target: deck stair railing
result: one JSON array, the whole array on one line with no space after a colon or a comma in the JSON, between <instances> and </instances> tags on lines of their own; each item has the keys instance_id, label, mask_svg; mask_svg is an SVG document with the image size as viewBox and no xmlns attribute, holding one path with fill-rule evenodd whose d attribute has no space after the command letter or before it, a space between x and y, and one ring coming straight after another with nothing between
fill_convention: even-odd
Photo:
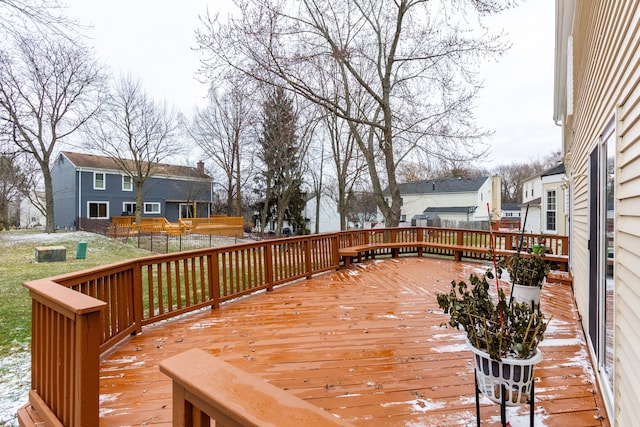
<instances>
[{"instance_id":1,"label":"deck stair railing","mask_svg":"<svg viewBox=\"0 0 640 427\"><path fill-rule=\"evenodd\" d=\"M488 231L410 227L360 230L270 240L146 257L25 283L32 297L32 382L28 405L19 411L21 425L29 425L30 413L34 411L47 425L82 426L99 424L99 356L130 335L141 332L144 326L206 307L215 309L223 302L262 290L271 290L276 286L342 267L340 249L361 245L376 244L376 255L424 254L429 253L476 259L488 258L488 253L481 248L490 248ZM494 232L498 248L508 250L515 247L519 233ZM547 237L547 244L555 254L566 256L568 252L568 238L563 236ZM479 248L474 251L454 253L450 245ZM422 242L434 243L425 247L411 244Z\"/></svg>"}]
</instances>

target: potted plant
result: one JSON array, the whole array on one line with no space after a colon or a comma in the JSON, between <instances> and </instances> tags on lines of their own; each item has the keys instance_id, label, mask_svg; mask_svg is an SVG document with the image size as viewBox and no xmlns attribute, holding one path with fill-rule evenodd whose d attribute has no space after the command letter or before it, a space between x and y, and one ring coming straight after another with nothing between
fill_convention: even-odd
<instances>
[{"instance_id":1,"label":"potted plant","mask_svg":"<svg viewBox=\"0 0 640 427\"><path fill-rule=\"evenodd\" d=\"M550 267L544 258L544 252L526 254L522 255L519 253L505 257L500 261L498 271L498 277L500 278L503 268L507 270L512 285L511 292L511 298L519 302L529 304L534 308L539 304L541 291L546 277L550 271Z\"/></svg>"},{"instance_id":2,"label":"potted plant","mask_svg":"<svg viewBox=\"0 0 640 427\"><path fill-rule=\"evenodd\" d=\"M469 279L469 283L452 281L450 292L437 294L438 305L449 317L448 325L465 331L468 345L474 354L477 381L479 390L492 400L501 404L504 390L504 402L509 405L519 405L529 402L535 364L542 360L542 354L538 347L543 338L548 322L542 313L528 305L515 302L508 303L505 294L500 288L497 292L497 303L494 303L489 292L487 277L494 278L490 271L481 276L473 274Z\"/></svg>"},{"instance_id":3,"label":"potted plant","mask_svg":"<svg viewBox=\"0 0 640 427\"><path fill-rule=\"evenodd\" d=\"M532 249L533 253L544 253L546 250L545 246L546 244L546 240L544 234L545 233L541 233L538 239L538 243L537 244L533 244Z\"/></svg>"}]
</instances>

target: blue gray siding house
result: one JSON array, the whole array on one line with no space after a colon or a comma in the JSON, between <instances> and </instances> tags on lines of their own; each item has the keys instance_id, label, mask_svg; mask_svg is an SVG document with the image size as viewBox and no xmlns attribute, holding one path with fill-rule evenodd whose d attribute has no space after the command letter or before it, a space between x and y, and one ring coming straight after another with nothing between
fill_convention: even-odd
<instances>
[{"instance_id":1,"label":"blue gray siding house","mask_svg":"<svg viewBox=\"0 0 640 427\"><path fill-rule=\"evenodd\" d=\"M114 216L131 215L135 214L135 189L130 177L116 165L114 159L104 156L63 151L59 155L52 166L51 172L54 195L55 227L59 229L76 229L78 218L102 219L107 220ZM154 174L143 187L143 217L164 217L171 222L177 222L178 218L208 217L210 212L212 179L204 173L204 164L200 161L196 167L161 164L154 165Z\"/></svg>"}]
</instances>

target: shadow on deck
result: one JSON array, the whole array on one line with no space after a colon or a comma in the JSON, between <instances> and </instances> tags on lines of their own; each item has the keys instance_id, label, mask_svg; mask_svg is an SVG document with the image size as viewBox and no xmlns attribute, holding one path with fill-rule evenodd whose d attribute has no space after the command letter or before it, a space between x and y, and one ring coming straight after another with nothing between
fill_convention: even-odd
<instances>
[{"instance_id":1,"label":"shadow on deck","mask_svg":"<svg viewBox=\"0 0 640 427\"><path fill-rule=\"evenodd\" d=\"M101 362L100 397L100 426L142 425L171 425L171 381L158 370L162 360L192 348L200 348L355 425L416 426L454 426L475 425L474 379L471 356L464 344L464 335L459 331L439 326L448 319L437 307L436 293L448 290L451 279L465 279L473 272L484 272L485 265L430 258L411 257L361 263L349 269L321 275L223 305L219 310L207 310L151 326L114 349ZM545 357L536 370L535 426L607 426L606 416L570 287L562 284L548 284L543 289L542 310L553 318L541 347ZM482 425L499 425L499 406L482 397ZM507 418L512 426L529 425L529 405L519 408L507 408Z\"/></svg>"}]
</instances>

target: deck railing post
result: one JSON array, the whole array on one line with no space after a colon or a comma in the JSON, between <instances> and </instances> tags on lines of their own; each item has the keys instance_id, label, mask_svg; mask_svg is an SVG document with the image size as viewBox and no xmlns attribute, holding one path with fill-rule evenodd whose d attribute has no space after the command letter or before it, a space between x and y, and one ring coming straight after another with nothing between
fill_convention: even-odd
<instances>
[{"instance_id":1,"label":"deck railing post","mask_svg":"<svg viewBox=\"0 0 640 427\"><path fill-rule=\"evenodd\" d=\"M464 242L464 238L463 231L461 230L457 230L456 233L456 244L458 247L463 246ZM462 259L462 251L458 250L455 251L454 259L457 261L461 261Z\"/></svg>"},{"instance_id":2,"label":"deck railing post","mask_svg":"<svg viewBox=\"0 0 640 427\"><path fill-rule=\"evenodd\" d=\"M312 276L312 250L311 239L310 237L306 237L304 241L305 257L305 266L307 275L306 276L309 280Z\"/></svg>"},{"instance_id":3,"label":"deck railing post","mask_svg":"<svg viewBox=\"0 0 640 427\"><path fill-rule=\"evenodd\" d=\"M93 332L101 329L100 310L79 315L76 319L76 334L77 340L75 348L76 367L75 410L75 425L82 426L99 425L99 382L100 360L100 335Z\"/></svg>"},{"instance_id":4,"label":"deck railing post","mask_svg":"<svg viewBox=\"0 0 640 427\"><path fill-rule=\"evenodd\" d=\"M269 242L265 246L265 252L264 250L265 258L264 262L265 268L265 280L267 285L267 290L269 291L273 290L273 261L272 246Z\"/></svg>"},{"instance_id":5,"label":"deck railing post","mask_svg":"<svg viewBox=\"0 0 640 427\"><path fill-rule=\"evenodd\" d=\"M97 426L99 422L99 371L102 322L102 311L108 306L105 302L57 284L47 279L23 283L29 291L32 302L32 379L29 401L39 416L47 425L86 426Z\"/></svg>"},{"instance_id":6,"label":"deck railing post","mask_svg":"<svg viewBox=\"0 0 640 427\"><path fill-rule=\"evenodd\" d=\"M209 265L208 272L209 294L212 301L212 309L218 308L220 303L220 283L219 264L219 260L218 253L219 252L215 251L207 256L207 261Z\"/></svg>"},{"instance_id":7,"label":"deck railing post","mask_svg":"<svg viewBox=\"0 0 640 427\"><path fill-rule=\"evenodd\" d=\"M140 262L136 262L132 265L133 271L133 283L131 284L133 297L133 308L134 322L136 326L135 333L142 333L142 322L144 317L143 306L143 294L142 289L143 285L142 274L142 266Z\"/></svg>"},{"instance_id":8,"label":"deck railing post","mask_svg":"<svg viewBox=\"0 0 640 427\"><path fill-rule=\"evenodd\" d=\"M331 236L330 240L331 244L332 262L333 265L336 266L336 270L340 268L340 257L339 253L340 241L340 233L336 233Z\"/></svg>"},{"instance_id":9,"label":"deck railing post","mask_svg":"<svg viewBox=\"0 0 640 427\"><path fill-rule=\"evenodd\" d=\"M416 229L416 243L420 243L417 248L418 250L418 256L421 257L423 256L423 248L422 244L424 237L424 228L420 227Z\"/></svg>"}]
</instances>

